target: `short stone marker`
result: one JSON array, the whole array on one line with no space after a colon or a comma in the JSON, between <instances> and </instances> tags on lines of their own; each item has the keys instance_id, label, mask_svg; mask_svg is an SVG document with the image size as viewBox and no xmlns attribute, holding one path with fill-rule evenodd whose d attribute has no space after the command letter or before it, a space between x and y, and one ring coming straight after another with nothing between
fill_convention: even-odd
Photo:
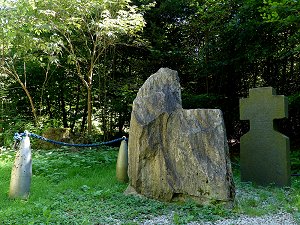
<instances>
[{"instance_id":1,"label":"short stone marker","mask_svg":"<svg viewBox=\"0 0 300 225\"><path fill-rule=\"evenodd\" d=\"M181 97L181 89L177 72L163 67L156 73L150 76L140 89L133 103L130 126L128 149L128 165L129 185L125 193L140 194L152 198L167 201L193 199L202 204L219 201L231 204L235 195L235 189L233 181L225 128L221 110L215 109L194 109L186 110L182 108Z\"/></svg>"},{"instance_id":2,"label":"short stone marker","mask_svg":"<svg viewBox=\"0 0 300 225\"><path fill-rule=\"evenodd\" d=\"M282 95L276 95L275 90L271 87L265 87L261 88L249 89L249 98L240 99L240 120L250 120L250 131L241 137L240 152L241 176L241 181L250 181L263 186L274 184L277 186L290 186L290 171L289 138L278 132L274 126L274 119L280 119L288 116L288 99Z\"/></svg>"},{"instance_id":3,"label":"short stone marker","mask_svg":"<svg viewBox=\"0 0 300 225\"><path fill-rule=\"evenodd\" d=\"M117 156L116 171L116 177L118 181L126 183L127 181L128 183L128 172L127 174L128 166L128 146L126 140L122 140L121 143L119 150L118 157Z\"/></svg>"},{"instance_id":4,"label":"short stone marker","mask_svg":"<svg viewBox=\"0 0 300 225\"><path fill-rule=\"evenodd\" d=\"M26 135L21 141L20 145L19 150L16 154L15 160L14 163L11 174L10 188L9 193L9 197L13 199L18 198L22 199L26 199L29 198L32 173L32 161L31 152L30 139L27 131L25 131Z\"/></svg>"}]
</instances>

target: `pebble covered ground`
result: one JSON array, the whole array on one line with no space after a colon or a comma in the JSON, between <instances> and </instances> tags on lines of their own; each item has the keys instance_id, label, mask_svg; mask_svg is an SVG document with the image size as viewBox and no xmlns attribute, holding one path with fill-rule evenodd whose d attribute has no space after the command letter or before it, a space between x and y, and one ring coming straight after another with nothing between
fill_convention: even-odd
<instances>
[{"instance_id":1,"label":"pebble covered ground","mask_svg":"<svg viewBox=\"0 0 300 225\"><path fill-rule=\"evenodd\" d=\"M202 221L188 223L188 225L298 225L298 224L290 213L281 212L279 213L270 215L266 215L258 217L253 217L245 216L243 215L237 218L231 219L225 219L212 222L200 222ZM165 225L173 225L172 219L172 215L164 215L162 216L153 218L153 219L144 222L143 225L158 225L156 224Z\"/></svg>"},{"instance_id":2,"label":"pebble covered ground","mask_svg":"<svg viewBox=\"0 0 300 225\"><path fill-rule=\"evenodd\" d=\"M247 200L254 200L259 203L262 209L267 208L271 205L278 207L276 212L260 216L250 216L242 214L236 217L230 218L225 218L215 221L198 221L190 222L186 225L296 225L300 224L296 220L291 213L286 212L284 206L279 205L275 197L272 192L267 189L260 188L258 192L254 190L249 183L248 187L245 183L243 188L236 188L236 201L241 202ZM138 222L138 224L147 225L174 225L174 212L169 212L171 213L165 215L154 217L143 222ZM288 196L288 190L282 190L283 193ZM260 197L260 194L264 196L263 201Z\"/></svg>"}]
</instances>

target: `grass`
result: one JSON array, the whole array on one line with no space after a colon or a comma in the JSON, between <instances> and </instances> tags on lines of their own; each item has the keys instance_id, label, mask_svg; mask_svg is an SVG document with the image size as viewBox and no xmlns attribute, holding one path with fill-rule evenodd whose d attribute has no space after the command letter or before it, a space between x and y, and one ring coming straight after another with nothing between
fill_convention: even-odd
<instances>
[{"instance_id":1,"label":"grass","mask_svg":"<svg viewBox=\"0 0 300 225\"><path fill-rule=\"evenodd\" d=\"M66 148L59 149L52 151L33 151L33 174L31 190L31 194L28 200L8 200L8 193L11 169L15 152L11 150L2 151L0 155L0 220L1 224L86 224L138 224L158 216L167 215L173 224L185 224L189 222L202 220L213 221L222 218L233 218L242 214L256 216L284 211L292 213L295 218L299 218L300 200L300 178L293 178L292 188L260 187L248 183L240 183L238 170L234 170L237 193L235 206L231 209L226 208L221 205L201 206L191 201L184 203L165 203L149 199L132 196L126 196L122 193L128 185L117 182L115 178L115 165L117 154L117 149L104 147L100 149L85 149L78 151Z\"/></svg>"}]
</instances>

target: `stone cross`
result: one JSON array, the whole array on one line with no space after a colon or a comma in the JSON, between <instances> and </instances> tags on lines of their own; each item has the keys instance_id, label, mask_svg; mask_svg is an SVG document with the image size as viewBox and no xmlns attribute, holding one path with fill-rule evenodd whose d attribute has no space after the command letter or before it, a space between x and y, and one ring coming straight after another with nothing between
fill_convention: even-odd
<instances>
[{"instance_id":1,"label":"stone cross","mask_svg":"<svg viewBox=\"0 0 300 225\"><path fill-rule=\"evenodd\" d=\"M240 152L241 176L241 181L250 181L263 186L274 184L277 186L290 186L290 171L289 138L278 132L274 126L274 119L280 119L288 116L288 103L287 98L282 95L276 95L275 90L271 87L265 87L261 88L249 89L249 98L240 99L240 120L250 120L250 131L241 137Z\"/></svg>"}]
</instances>

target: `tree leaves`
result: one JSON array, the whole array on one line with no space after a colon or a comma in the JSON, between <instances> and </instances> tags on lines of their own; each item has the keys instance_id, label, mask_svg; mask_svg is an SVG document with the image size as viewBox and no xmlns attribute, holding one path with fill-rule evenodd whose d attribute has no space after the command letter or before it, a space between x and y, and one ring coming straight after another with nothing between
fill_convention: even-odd
<instances>
[{"instance_id":1,"label":"tree leaves","mask_svg":"<svg viewBox=\"0 0 300 225\"><path fill-rule=\"evenodd\" d=\"M1 21L2 27L1 39L6 41L5 52L6 66L5 71L13 69L9 74L13 74L22 87L27 87L21 83L23 78L28 83L28 76L35 76L27 73L25 69L21 69L20 65L24 62L29 62L40 68L45 72L44 77L44 81L39 88L42 102L45 85L47 85L50 74L56 74L58 68L66 70L64 74L69 75L75 73L86 89L87 94L88 114L88 128L89 132L91 128L92 106L93 101L92 94L92 85L95 75L108 76L96 73L96 69L100 67L104 62L106 51L113 46L122 42L126 36L130 36L135 37L144 28L145 22L142 15L137 7L131 4L129 0L102 1L96 0L37 0L33 1L23 0L9 2L11 7L0 11L3 16ZM27 89L26 92L31 100L32 108L34 101ZM40 107L44 105L39 103Z\"/></svg>"}]
</instances>

